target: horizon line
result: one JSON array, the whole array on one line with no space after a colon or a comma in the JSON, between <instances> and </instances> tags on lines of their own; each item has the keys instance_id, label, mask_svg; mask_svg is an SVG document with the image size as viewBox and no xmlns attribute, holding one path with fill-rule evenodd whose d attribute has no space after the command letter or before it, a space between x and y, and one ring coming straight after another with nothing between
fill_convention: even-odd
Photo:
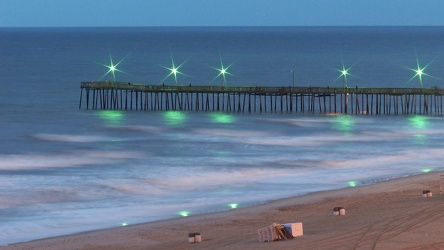
<instances>
[{"instance_id":1,"label":"horizon line","mask_svg":"<svg viewBox=\"0 0 444 250\"><path fill-rule=\"evenodd\" d=\"M134 26L130 25L102 26L99 25L95 26L89 26L83 25L77 26L73 25L59 26L0 26L0 28L265 28L304 27L314 27L312 28L321 27L444 27L444 23L443 25L430 24L432 25L146 25Z\"/></svg>"}]
</instances>

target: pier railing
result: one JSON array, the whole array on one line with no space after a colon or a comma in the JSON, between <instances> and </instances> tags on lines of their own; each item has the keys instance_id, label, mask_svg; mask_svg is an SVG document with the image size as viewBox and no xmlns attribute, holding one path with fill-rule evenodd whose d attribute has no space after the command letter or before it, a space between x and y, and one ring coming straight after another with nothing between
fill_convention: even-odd
<instances>
[{"instance_id":1,"label":"pier railing","mask_svg":"<svg viewBox=\"0 0 444 250\"><path fill-rule=\"evenodd\" d=\"M110 109L155 111L160 110L186 110L209 111L248 112L291 112L332 113L377 115L408 114L442 115L442 98L444 90L437 88L369 88L347 87L303 87L281 86L277 87L257 86L212 86L140 84L127 82L106 82L82 82L79 109L84 101L87 109ZM83 91L87 96L83 102Z\"/></svg>"}]
</instances>

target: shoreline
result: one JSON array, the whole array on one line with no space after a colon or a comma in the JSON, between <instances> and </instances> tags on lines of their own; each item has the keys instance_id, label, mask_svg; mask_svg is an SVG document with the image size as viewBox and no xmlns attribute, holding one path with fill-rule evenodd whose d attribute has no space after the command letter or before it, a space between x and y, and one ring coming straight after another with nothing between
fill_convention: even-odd
<instances>
[{"instance_id":1,"label":"shoreline","mask_svg":"<svg viewBox=\"0 0 444 250\"><path fill-rule=\"evenodd\" d=\"M0 249L135 249L186 249L190 248L207 249L267 249L274 247L282 249L305 248L326 249L337 248L371 248L376 246L380 249L414 249L444 247L444 229L440 226L444 223L444 195L440 195L439 185L440 175L444 175L444 171L437 171L392 179L367 185L315 192L300 196L275 200L259 205L220 212L197 215L131 225L122 227L84 232L1 246ZM304 236L285 241L259 243L257 230L275 222L280 223L303 222ZM188 243L187 232L200 232L202 236L202 243ZM347 216L332 216L332 208L340 205L347 209ZM421 191L432 190L433 198L421 198Z\"/></svg>"}]
</instances>

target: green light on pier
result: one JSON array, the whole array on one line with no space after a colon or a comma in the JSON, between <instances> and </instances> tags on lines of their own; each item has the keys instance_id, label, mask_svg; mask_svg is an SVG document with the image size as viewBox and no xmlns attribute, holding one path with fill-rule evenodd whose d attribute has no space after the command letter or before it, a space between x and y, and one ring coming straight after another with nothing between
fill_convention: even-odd
<instances>
[{"instance_id":1,"label":"green light on pier","mask_svg":"<svg viewBox=\"0 0 444 250\"><path fill-rule=\"evenodd\" d=\"M182 75L187 75L182 72L178 70L185 64L187 60L186 60L179 65L177 67L175 64L172 53L170 53L171 55L171 62L172 66L170 67L160 66L170 71L170 73L162 80L164 81L172 75L173 75L175 80L175 84L178 85L177 75L179 74Z\"/></svg>"},{"instance_id":2,"label":"green light on pier","mask_svg":"<svg viewBox=\"0 0 444 250\"><path fill-rule=\"evenodd\" d=\"M430 64L431 62L425 66L423 67L420 66L419 61L417 55L416 56L416 68L407 68L410 70L414 72L415 74L410 78L409 82L413 80L414 78L418 77L420 86L420 88L423 88L423 76L426 76L431 77L429 74L425 73L425 71Z\"/></svg>"},{"instance_id":3,"label":"green light on pier","mask_svg":"<svg viewBox=\"0 0 444 250\"><path fill-rule=\"evenodd\" d=\"M229 65L230 66L225 67L222 61L222 59L220 59L220 68L218 68L210 67L218 71L220 73L211 81L213 81L219 77L220 76L222 76L223 81L222 83L224 87L226 84L226 75L230 75L235 76L229 72L228 73L228 69L234 64L234 62Z\"/></svg>"},{"instance_id":4,"label":"green light on pier","mask_svg":"<svg viewBox=\"0 0 444 250\"><path fill-rule=\"evenodd\" d=\"M127 73L117 68L120 64L121 63L123 62L126 57L126 56L119 61L119 62L115 64L114 65L113 60L110 52L109 54L110 64L108 65L103 64L99 63L101 65L109 69L108 70L100 79L102 79L108 75L108 74L112 74L113 78L113 82L114 81L116 80L115 73L116 72Z\"/></svg>"},{"instance_id":5,"label":"green light on pier","mask_svg":"<svg viewBox=\"0 0 444 250\"><path fill-rule=\"evenodd\" d=\"M349 70L353 67L351 66L347 68L345 67L343 63L342 64L342 69L336 70L341 73L340 74L336 79L335 81L339 79L340 78L342 78L343 83L343 87L347 87L348 86L347 79L347 75L352 75L349 72Z\"/></svg>"}]
</instances>

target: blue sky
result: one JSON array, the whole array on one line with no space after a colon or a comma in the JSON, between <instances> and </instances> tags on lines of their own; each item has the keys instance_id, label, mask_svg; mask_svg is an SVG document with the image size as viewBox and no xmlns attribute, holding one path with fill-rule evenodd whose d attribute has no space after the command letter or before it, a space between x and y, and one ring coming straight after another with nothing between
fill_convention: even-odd
<instances>
[{"instance_id":1,"label":"blue sky","mask_svg":"<svg viewBox=\"0 0 444 250\"><path fill-rule=\"evenodd\" d=\"M359 25L375 25L379 26L392 25L444 25L444 0L218 0L95 0L0 0L0 27L51 27L80 26L292 26Z\"/></svg>"}]
</instances>

